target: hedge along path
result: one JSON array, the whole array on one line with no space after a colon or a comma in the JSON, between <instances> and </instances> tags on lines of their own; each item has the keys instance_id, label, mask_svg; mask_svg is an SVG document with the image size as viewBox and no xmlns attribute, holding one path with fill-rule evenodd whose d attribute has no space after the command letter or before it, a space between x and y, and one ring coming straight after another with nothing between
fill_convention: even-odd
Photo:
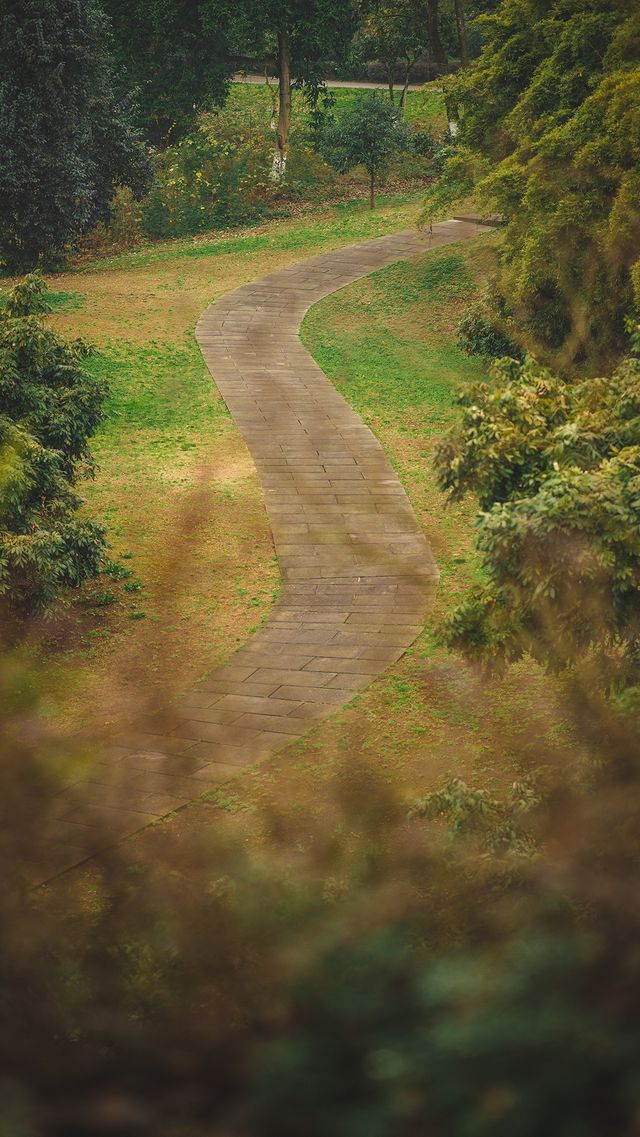
<instances>
[{"instance_id":1,"label":"hedge along path","mask_svg":"<svg viewBox=\"0 0 640 1137\"><path fill-rule=\"evenodd\" d=\"M436 225L429 235L410 230L320 255L242 287L210 305L197 324L196 334L204 359L252 455L262 485L282 577L282 594L266 622L241 649L178 701L139 722L133 732L117 737L86 777L56 794L55 817L42 840L47 879L201 796L253 764L282 749L349 700L400 658L420 633L437 588L438 569L408 499L379 442L306 351L298 336L299 325L311 304L379 268L483 231L480 222L455 220Z\"/></svg>"}]
</instances>

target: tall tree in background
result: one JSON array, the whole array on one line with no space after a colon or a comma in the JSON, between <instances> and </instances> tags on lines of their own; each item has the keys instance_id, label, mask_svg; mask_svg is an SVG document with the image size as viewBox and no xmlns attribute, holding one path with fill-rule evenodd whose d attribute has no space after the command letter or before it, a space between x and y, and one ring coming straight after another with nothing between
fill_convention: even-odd
<instances>
[{"instance_id":1,"label":"tall tree in background","mask_svg":"<svg viewBox=\"0 0 640 1137\"><path fill-rule=\"evenodd\" d=\"M244 0L243 17L250 32L252 45L256 54L262 44L266 56L270 48L276 52L279 89L276 137L272 174L275 179L285 177L291 122L291 93L293 88L303 89L310 105L315 108L324 86L325 69L328 61L337 59L348 50L356 25L356 13L349 0Z\"/></svg>"},{"instance_id":2,"label":"tall tree in background","mask_svg":"<svg viewBox=\"0 0 640 1137\"><path fill-rule=\"evenodd\" d=\"M353 51L355 56L367 61L375 59L383 65L387 78L390 99L393 103L396 75L401 65L404 71L404 84L399 105L404 107L412 69L419 58L427 52L429 44L428 32L423 3L416 0L375 0L367 2L360 7L360 25L354 41Z\"/></svg>"},{"instance_id":3,"label":"tall tree in background","mask_svg":"<svg viewBox=\"0 0 640 1137\"><path fill-rule=\"evenodd\" d=\"M428 34L432 57L438 67L440 73L445 73L448 68L448 59L441 35L440 24L440 17L439 0L426 0L426 13Z\"/></svg>"},{"instance_id":4,"label":"tall tree in background","mask_svg":"<svg viewBox=\"0 0 640 1137\"><path fill-rule=\"evenodd\" d=\"M129 183L136 193L143 191L147 176L147 157L133 128L129 102L116 96L109 54L109 24L95 0L4 0L0 10L0 254L11 268L29 267L56 254L107 213L115 182Z\"/></svg>"},{"instance_id":5,"label":"tall tree in background","mask_svg":"<svg viewBox=\"0 0 640 1137\"><path fill-rule=\"evenodd\" d=\"M604 373L625 350L625 318L632 310L632 273L640 255L640 11L636 0L557 0L505 0L496 12L482 18L485 43L480 59L456 79L453 91L461 111L459 144L444 167L443 176L428 194L427 216L437 215L472 193L487 212L500 212L507 221L499 284L529 348L563 368L581 367Z\"/></svg>"},{"instance_id":6,"label":"tall tree in background","mask_svg":"<svg viewBox=\"0 0 640 1137\"><path fill-rule=\"evenodd\" d=\"M466 25L466 20L465 9L463 0L453 0L453 7L455 18L460 50L460 61L463 68L469 65L469 49Z\"/></svg>"},{"instance_id":7,"label":"tall tree in background","mask_svg":"<svg viewBox=\"0 0 640 1137\"><path fill-rule=\"evenodd\" d=\"M175 142L189 130L198 109L221 104L226 97L229 79L233 71L232 44L236 20L242 18L242 2L236 5L220 0L165 0L160 4L152 0L104 0L104 6L113 22L116 57L124 72L129 86L135 89L141 116L140 124L150 141L157 145Z\"/></svg>"}]
</instances>

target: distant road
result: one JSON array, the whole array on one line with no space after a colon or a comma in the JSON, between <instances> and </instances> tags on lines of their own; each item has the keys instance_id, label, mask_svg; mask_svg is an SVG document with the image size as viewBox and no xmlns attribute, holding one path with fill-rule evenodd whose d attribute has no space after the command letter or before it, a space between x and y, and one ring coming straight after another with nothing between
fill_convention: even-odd
<instances>
[{"instance_id":1,"label":"distant road","mask_svg":"<svg viewBox=\"0 0 640 1137\"><path fill-rule=\"evenodd\" d=\"M388 90L388 84L383 82L374 82L355 80L348 80L344 81L340 80L329 79L325 81L326 86L330 88L344 88L382 90ZM264 75L257 75L239 73L233 76L233 82L239 83L260 84L264 85L265 81ZM408 91L417 91L421 89L424 84L409 84ZM403 84L399 82L395 84L395 89L402 89Z\"/></svg>"}]
</instances>

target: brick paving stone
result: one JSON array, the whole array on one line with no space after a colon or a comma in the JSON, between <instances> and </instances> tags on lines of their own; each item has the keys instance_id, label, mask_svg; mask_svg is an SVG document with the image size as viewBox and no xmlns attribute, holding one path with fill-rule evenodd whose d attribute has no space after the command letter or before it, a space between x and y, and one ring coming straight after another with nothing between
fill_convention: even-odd
<instances>
[{"instance_id":1,"label":"brick paving stone","mask_svg":"<svg viewBox=\"0 0 640 1137\"><path fill-rule=\"evenodd\" d=\"M450 221L434 226L431 238L410 230L318 256L244 286L214 302L202 316L195 331L204 359L256 463L283 578L281 596L270 617L232 659L216 668L174 705L147 715L106 747L92 774L56 795L57 831L49 836L50 877L86 859L86 849L101 848L135 831L283 747L368 684L403 654L419 633L433 601L438 576L435 561L407 497L380 444L304 349L297 333L302 317L314 302L377 269L483 231L476 222ZM107 769L111 765L121 770L121 779Z\"/></svg>"},{"instance_id":2,"label":"brick paving stone","mask_svg":"<svg viewBox=\"0 0 640 1137\"><path fill-rule=\"evenodd\" d=\"M247 713L239 720L241 724L248 727L252 727L258 730L270 731L298 736L300 735L299 723L295 722L287 716L279 716L275 714L268 715L263 713L259 714Z\"/></svg>"},{"instance_id":3,"label":"brick paving stone","mask_svg":"<svg viewBox=\"0 0 640 1137\"><path fill-rule=\"evenodd\" d=\"M341 696L334 690L330 690L324 687L300 687L283 685L274 692L273 698L274 702L281 699L288 700L299 698L305 706L308 702L315 702L330 705L339 705L341 701ZM294 715L298 712L294 710L290 714Z\"/></svg>"}]
</instances>

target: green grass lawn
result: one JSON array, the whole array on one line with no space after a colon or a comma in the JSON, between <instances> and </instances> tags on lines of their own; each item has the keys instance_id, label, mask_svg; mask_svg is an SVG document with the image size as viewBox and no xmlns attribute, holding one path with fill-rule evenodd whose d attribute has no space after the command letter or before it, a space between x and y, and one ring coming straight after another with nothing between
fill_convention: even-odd
<instances>
[{"instance_id":1,"label":"green grass lawn","mask_svg":"<svg viewBox=\"0 0 640 1137\"><path fill-rule=\"evenodd\" d=\"M371 212L365 199L337 202L315 209L313 216L306 215L303 219L288 219L281 223L270 221L244 229L233 235L202 235L146 244L142 248L129 250L117 255L98 258L71 271L93 273L103 269L144 267L169 261L234 257L242 259L257 254L266 255L282 253L310 255L323 249L362 241L415 225L422 203L423 191L418 188L399 193L382 193L377 196L376 209Z\"/></svg>"},{"instance_id":2,"label":"green grass lawn","mask_svg":"<svg viewBox=\"0 0 640 1137\"><path fill-rule=\"evenodd\" d=\"M266 84L233 83L226 104L216 115L224 122L242 126L244 131L269 129L272 106L272 95ZM407 92L406 113L408 120L430 129L437 135L443 134L447 125L443 93L434 85L428 85L417 91ZM368 92L355 88L331 88L327 90L328 102L327 110L337 113L353 105L357 98ZM294 129L297 123L308 121L309 109L302 92L294 89L292 103ZM272 82L271 91L277 94L277 85ZM396 87L398 99L400 91Z\"/></svg>"}]
</instances>

